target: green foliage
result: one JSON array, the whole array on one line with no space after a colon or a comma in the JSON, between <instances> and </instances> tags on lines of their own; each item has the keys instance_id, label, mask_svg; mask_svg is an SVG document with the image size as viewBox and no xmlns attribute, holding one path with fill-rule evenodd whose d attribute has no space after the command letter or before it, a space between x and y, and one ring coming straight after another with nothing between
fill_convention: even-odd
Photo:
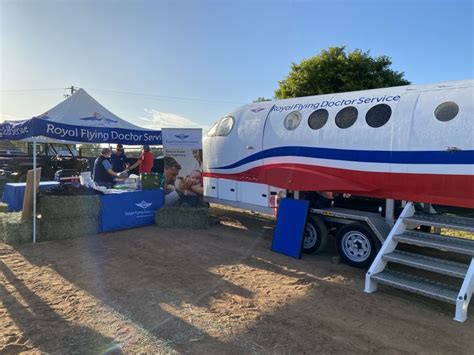
<instances>
[{"instance_id":1,"label":"green foliage","mask_svg":"<svg viewBox=\"0 0 474 355\"><path fill-rule=\"evenodd\" d=\"M270 101L272 100L264 97L258 97L257 99L252 102L259 102Z\"/></svg>"},{"instance_id":2,"label":"green foliage","mask_svg":"<svg viewBox=\"0 0 474 355\"><path fill-rule=\"evenodd\" d=\"M317 56L304 60L299 64L292 63L289 75L283 80L279 82L279 87L275 92L275 97L279 99L335 93L398 86L411 84L404 77L404 73L393 71L390 67L392 63L390 58L386 56L370 57L369 51L365 52L358 50L347 52L344 46L340 47L331 47L327 50L322 50Z\"/></svg>"}]
</instances>

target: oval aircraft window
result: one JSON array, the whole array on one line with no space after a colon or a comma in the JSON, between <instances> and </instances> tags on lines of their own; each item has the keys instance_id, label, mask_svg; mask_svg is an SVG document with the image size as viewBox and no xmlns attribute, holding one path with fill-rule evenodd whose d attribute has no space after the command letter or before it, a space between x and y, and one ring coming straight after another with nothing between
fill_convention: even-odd
<instances>
[{"instance_id":1,"label":"oval aircraft window","mask_svg":"<svg viewBox=\"0 0 474 355\"><path fill-rule=\"evenodd\" d=\"M234 118L230 116L225 116L220 122L217 128L216 133L217 136L224 136L228 135L231 131L233 127L234 123Z\"/></svg>"},{"instance_id":2,"label":"oval aircraft window","mask_svg":"<svg viewBox=\"0 0 474 355\"><path fill-rule=\"evenodd\" d=\"M316 130L320 129L325 125L328 120L329 112L325 109L319 109L311 113L311 114L308 119L308 124L311 129Z\"/></svg>"},{"instance_id":3,"label":"oval aircraft window","mask_svg":"<svg viewBox=\"0 0 474 355\"><path fill-rule=\"evenodd\" d=\"M301 121L302 117L300 112L298 111L293 111L286 116L284 120L284 127L288 130L292 130L296 129L299 125Z\"/></svg>"},{"instance_id":4,"label":"oval aircraft window","mask_svg":"<svg viewBox=\"0 0 474 355\"><path fill-rule=\"evenodd\" d=\"M369 109L366 115L366 122L370 127L377 128L381 127L387 123L391 117L392 111L390 106L386 104L378 104Z\"/></svg>"},{"instance_id":5,"label":"oval aircraft window","mask_svg":"<svg viewBox=\"0 0 474 355\"><path fill-rule=\"evenodd\" d=\"M440 121L444 122L449 121L455 118L457 115L459 111L459 106L454 102L449 101L451 102L445 102L437 106L437 107L434 112L435 117Z\"/></svg>"},{"instance_id":6,"label":"oval aircraft window","mask_svg":"<svg viewBox=\"0 0 474 355\"><path fill-rule=\"evenodd\" d=\"M344 108L338 112L335 118L336 125L340 128L344 129L348 128L354 124L357 119L358 114L358 110L353 106L349 106L349 107Z\"/></svg>"}]
</instances>

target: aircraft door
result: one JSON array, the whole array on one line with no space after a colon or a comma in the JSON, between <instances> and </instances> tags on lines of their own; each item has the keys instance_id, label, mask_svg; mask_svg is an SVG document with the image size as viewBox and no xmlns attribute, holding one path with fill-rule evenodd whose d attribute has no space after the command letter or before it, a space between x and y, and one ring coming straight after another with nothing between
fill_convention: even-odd
<instances>
[{"instance_id":1,"label":"aircraft door","mask_svg":"<svg viewBox=\"0 0 474 355\"><path fill-rule=\"evenodd\" d=\"M245 170L259 166L263 163L261 159L253 159L252 156L261 151L263 147L263 137L266 120L273 105L266 104L259 107L254 106L242 112L242 114L239 118L237 130L237 143L234 148L238 154L235 154L243 159L248 158L248 163L244 164L246 168Z\"/></svg>"}]
</instances>

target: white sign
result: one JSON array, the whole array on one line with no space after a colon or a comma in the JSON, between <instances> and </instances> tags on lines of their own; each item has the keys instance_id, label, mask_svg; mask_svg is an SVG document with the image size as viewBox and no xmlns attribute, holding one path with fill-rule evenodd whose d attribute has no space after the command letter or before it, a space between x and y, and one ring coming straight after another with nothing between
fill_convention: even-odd
<instances>
[{"instance_id":1,"label":"white sign","mask_svg":"<svg viewBox=\"0 0 474 355\"><path fill-rule=\"evenodd\" d=\"M202 128L162 128L162 139L164 150L177 148L186 149L202 149Z\"/></svg>"}]
</instances>

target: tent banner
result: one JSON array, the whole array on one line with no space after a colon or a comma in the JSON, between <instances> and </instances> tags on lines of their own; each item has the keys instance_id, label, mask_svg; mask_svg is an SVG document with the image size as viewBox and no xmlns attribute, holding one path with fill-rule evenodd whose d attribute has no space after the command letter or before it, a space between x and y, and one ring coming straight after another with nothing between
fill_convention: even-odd
<instances>
[{"instance_id":1,"label":"tent banner","mask_svg":"<svg viewBox=\"0 0 474 355\"><path fill-rule=\"evenodd\" d=\"M21 121L11 121L0 123L0 140L19 140L27 138L32 136L32 130L33 132L32 124L31 120L23 120Z\"/></svg>"},{"instance_id":2,"label":"tent banner","mask_svg":"<svg viewBox=\"0 0 474 355\"><path fill-rule=\"evenodd\" d=\"M162 145L162 140L161 131L153 131L128 129L124 128L101 127L79 126L59 123L40 118L33 118L33 119L19 123L8 122L0 125L0 139L7 140L17 140L35 136L43 136L64 141L90 143L113 143L129 145Z\"/></svg>"}]
</instances>

